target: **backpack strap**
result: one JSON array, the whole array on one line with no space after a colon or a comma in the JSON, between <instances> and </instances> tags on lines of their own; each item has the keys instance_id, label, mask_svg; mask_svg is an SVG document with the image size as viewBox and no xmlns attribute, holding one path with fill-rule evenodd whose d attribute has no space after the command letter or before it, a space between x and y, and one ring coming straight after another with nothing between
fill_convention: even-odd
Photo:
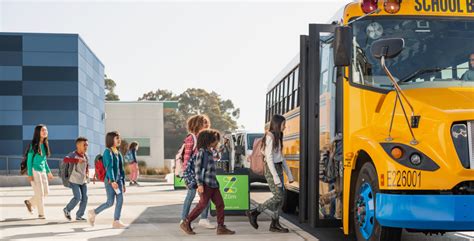
<instances>
[{"instance_id":1,"label":"backpack strap","mask_svg":"<svg viewBox=\"0 0 474 241\"><path fill-rule=\"evenodd\" d=\"M200 170L201 172L201 176L204 181L204 176L205 172L207 169L208 162L209 156L207 150L204 150L203 156L204 160L202 161L201 170Z\"/></svg>"},{"instance_id":2,"label":"backpack strap","mask_svg":"<svg viewBox=\"0 0 474 241\"><path fill-rule=\"evenodd\" d=\"M197 139L196 134L195 136L192 132L190 135L192 136L193 140L193 151L196 149L197 145Z\"/></svg>"}]
</instances>

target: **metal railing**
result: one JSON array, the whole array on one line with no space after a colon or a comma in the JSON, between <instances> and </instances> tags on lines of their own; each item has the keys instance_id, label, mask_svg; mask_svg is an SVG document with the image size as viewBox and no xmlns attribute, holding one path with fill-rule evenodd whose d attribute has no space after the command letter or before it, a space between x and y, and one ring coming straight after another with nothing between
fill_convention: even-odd
<instances>
[{"instance_id":1,"label":"metal railing","mask_svg":"<svg viewBox=\"0 0 474 241\"><path fill-rule=\"evenodd\" d=\"M12 156L0 156L0 175L20 175L20 165L23 158L22 156L16 156L10 155ZM60 164L63 159L61 158L47 158L48 164L54 176L58 173Z\"/></svg>"}]
</instances>

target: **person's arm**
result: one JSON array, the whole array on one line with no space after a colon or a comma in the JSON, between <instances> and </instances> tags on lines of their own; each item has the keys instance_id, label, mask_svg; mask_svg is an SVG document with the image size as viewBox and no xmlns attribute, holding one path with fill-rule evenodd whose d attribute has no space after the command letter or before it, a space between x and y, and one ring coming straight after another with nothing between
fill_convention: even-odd
<instances>
[{"instance_id":1,"label":"person's arm","mask_svg":"<svg viewBox=\"0 0 474 241\"><path fill-rule=\"evenodd\" d=\"M51 171L49 167L48 161L46 159L45 161L45 165L46 173L49 174L51 173Z\"/></svg>"},{"instance_id":2,"label":"person's arm","mask_svg":"<svg viewBox=\"0 0 474 241\"><path fill-rule=\"evenodd\" d=\"M264 152L265 156L265 160L269 169L269 170L273 177L275 185L279 186L280 184L281 186L281 181L276 170L273 159L273 135L270 133L269 132L266 136L265 141L265 148Z\"/></svg>"},{"instance_id":3,"label":"person's arm","mask_svg":"<svg viewBox=\"0 0 474 241\"><path fill-rule=\"evenodd\" d=\"M293 177L291 172L287 164L286 159L283 159L282 163L283 167L284 170L288 178L288 180L290 183L294 181L294 177Z\"/></svg>"},{"instance_id":4,"label":"person's arm","mask_svg":"<svg viewBox=\"0 0 474 241\"><path fill-rule=\"evenodd\" d=\"M132 157L135 163L136 162L137 162L136 154L137 152L135 149L132 153Z\"/></svg>"},{"instance_id":5,"label":"person's arm","mask_svg":"<svg viewBox=\"0 0 474 241\"><path fill-rule=\"evenodd\" d=\"M66 156L63 160L63 162L67 163L71 163L75 164L80 162L80 160L79 159L68 155L69 156Z\"/></svg>"},{"instance_id":6,"label":"person's arm","mask_svg":"<svg viewBox=\"0 0 474 241\"><path fill-rule=\"evenodd\" d=\"M30 149L27 154L27 170L28 176L33 176L32 168L33 160L34 153L32 149Z\"/></svg>"},{"instance_id":7,"label":"person's arm","mask_svg":"<svg viewBox=\"0 0 474 241\"><path fill-rule=\"evenodd\" d=\"M109 180L111 182L115 182L115 176L113 171L112 154L110 150L108 149L107 148L104 152L103 159L103 163L106 170L106 176Z\"/></svg>"},{"instance_id":8,"label":"person's arm","mask_svg":"<svg viewBox=\"0 0 474 241\"><path fill-rule=\"evenodd\" d=\"M204 155L204 151L202 151L200 150L197 154L195 162L195 169L196 181L198 186L202 186L204 182L204 179L202 173L202 169L203 161L202 159L207 155Z\"/></svg>"}]
</instances>

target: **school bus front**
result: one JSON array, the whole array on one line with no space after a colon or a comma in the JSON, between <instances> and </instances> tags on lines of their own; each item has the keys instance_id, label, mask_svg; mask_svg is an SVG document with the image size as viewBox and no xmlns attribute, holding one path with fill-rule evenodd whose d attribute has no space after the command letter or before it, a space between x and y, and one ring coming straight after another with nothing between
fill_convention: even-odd
<instances>
[{"instance_id":1,"label":"school bus front","mask_svg":"<svg viewBox=\"0 0 474 241\"><path fill-rule=\"evenodd\" d=\"M291 136L284 143L289 162L295 172L301 174L300 161L297 157L300 143L299 137L292 137L296 129L301 134L307 131L300 127L300 119L316 118L319 123L319 147L307 147L319 149L318 173L311 173L318 176L318 203L319 219L341 220L345 234L353 233L360 240L399 240L403 229L433 233L455 231L473 231L474 227L474 80L470 78L474 71L474 1L469 0L413 1L364 1L348 4L341 15L341 24L348 24L352 30L351 44L352 48L351 62L348 67L335 66L333 56L335 39L333 34L320 39L319 60L319 93L308 93L319 95L317 117L300 115L300 107L274 109L292 97L291 91L285 92L285 81L291 81L290 74L272 88L278 94L267 94L267 115L274 113L284 114L289 118L287 135ZM403 49L395 56L384 58L384 63L400 90L396 91L394 84L383 67L381 59L374 56L371 50L375 42L389 39L403 39ZM296 185L285 184L289 192L298 193L303 185L298 181ZM338 170L337 155L341 155L342 168ZM342 136L342 149L338 148L338 135ZM301 89L301 76L297 94L310 90ZM301 68L301 63L289 69ZM288 195L291 201L296 196ZM280 89L289 96L282 95Z\"/></svg>"}]
</instances>

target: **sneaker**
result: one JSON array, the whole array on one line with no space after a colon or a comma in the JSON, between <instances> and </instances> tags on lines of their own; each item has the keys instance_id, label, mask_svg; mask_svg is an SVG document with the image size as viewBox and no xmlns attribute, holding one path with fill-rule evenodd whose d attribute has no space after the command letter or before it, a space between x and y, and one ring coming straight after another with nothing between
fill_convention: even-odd
<instances>
[{"instance_id":1,"label":"sneaker","mask_svg":"<svg viewBox=\"0 0 474 241\"><path fill-rule=\"evenodd\" d=\"M91 226L94 227L95 220L96 214L94 210L92 209L93 210L89 210L88 213L88 221Z\"/></svg>"},{"instance_id":2,"label":"sneaker","mask_svg":"<svg viewBox=\"0 0 474 241\"><path fill-rule=\"evenodd\" d=\"M46 219L44 215L38 215L38 219L44 219L42 220Z\"/></svg>"},{"instance_id":3,"label":"sneaker","mask_svg":"<svg viewBox=\"0 0 474 241\"><path fill-rule=\"evenodd\" d=\"M196 234L193 230L189 222L190 221L184 220L180 225L180 227L185 233L189 235L193 235Z\"/></svg>"},{"instance_id":4,"label":"sneaker","mask_svg":"<svg viewBox=\"0 0 474 241\"><path fill-rule=\"evenodd\" d=\"M82 217L76 217L76 221L83 222L88 220Z\"/></svg>"},{"instance_id":5,"label":"sneaker","mask_svg":"<svg viewBox=\"0 0 474 241\"><path fill-rule=\"evenodd\" d=\"M69 211L65 208L63 210L64 215L67 220L71 221L71 216Z\"/></svg>"},{"instance_id":6,"label":"sneaker","mask_svg":"<svg viewBox=\"0 0 474 241\"><path fill-rule=\"evenodd\" d=\"M198 224L198 225L207 229L215 229L216 227L216 226L212 224L209 220L210 219L200 219L200 220Z\"/></svg>"},{"instance_id":7,"label":"sneaker","mask_svg":"<svg viewBox=\"0 0 474 241\"><path fill-rule=\"evenodd\" d=\"M217 235L231 235L235 234L235 231L230 230L224 225L220 225L217 229Z\"/></svg>"},{"instance_id":8,"label":"sneaker","mask_svg":"<svg viewBox=\"0 0 474 241\"><path fill-rule=\"evenodd\" d=\"M129 184L129 186L134 186L135 185L134 182L131 181Z\"/></svg>"},{"instance_id":9,"label":"sneaker","mask_svg":"<svg viewBox=\"0 0 474 241\"><path fill-rule=\"evenodd\" d=\"M34 214L33 213L32 205L29 200L24 200L25 205L27 209L30 214Z\"/></svg>"},{"instance_id":10,"label":"sneaker","mask_svg":"<svg viewBox=\"0 0 474 241\"><path fill-rule=\"evenodd\" d=\"M118 220L117 220L113 222L112 227L112 228L117 229L125 229L128 227L126 226Z\"/></svg>"}]
</instances>

